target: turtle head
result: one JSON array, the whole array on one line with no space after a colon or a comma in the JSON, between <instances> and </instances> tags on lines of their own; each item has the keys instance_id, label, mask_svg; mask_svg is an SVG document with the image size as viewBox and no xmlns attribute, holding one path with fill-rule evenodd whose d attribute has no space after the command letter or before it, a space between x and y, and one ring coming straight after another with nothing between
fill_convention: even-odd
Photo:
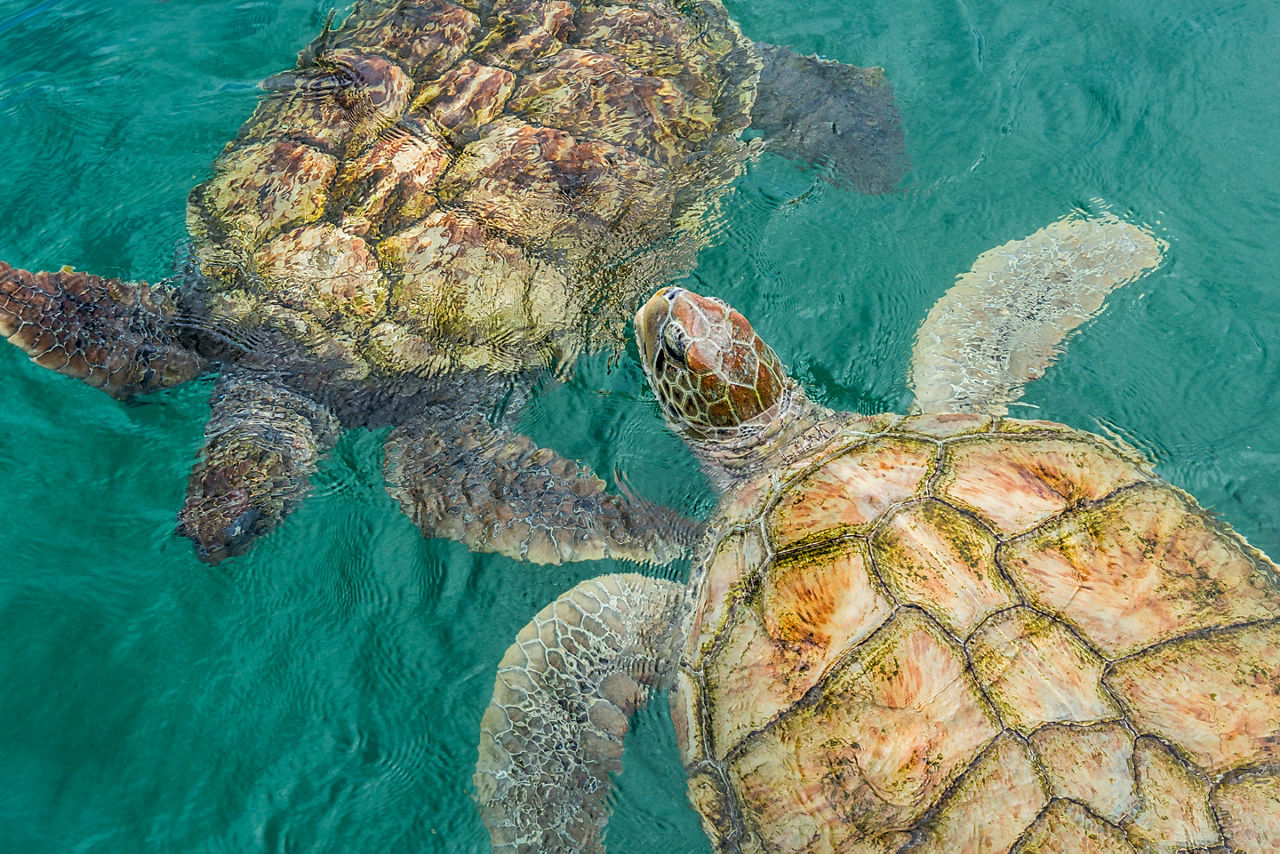
<instances>
[{"instance_id":1,"label":"turtle head","mask_svg":"<svg viewBox=\"0 0 1280 854\"><path fill-rule=\"evenodd\" d=\"M757 335L746 318L721 301L674 286L659 291L638 311L635 320L636 337L645 372L670 424L693 440L737 439L746 429L767 421L792 385L776 353Z\"/></svg>"}]
</instances>

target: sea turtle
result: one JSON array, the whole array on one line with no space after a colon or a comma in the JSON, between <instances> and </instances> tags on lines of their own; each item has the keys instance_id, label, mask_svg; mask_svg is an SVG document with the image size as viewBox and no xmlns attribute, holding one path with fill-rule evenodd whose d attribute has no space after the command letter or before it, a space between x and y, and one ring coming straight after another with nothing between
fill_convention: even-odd
<instances>
[{"instance_id":1,"label":"sea turtle","mask_svg":"<svg viewBox=\"0 0 1280 854\"><path fill-rule=\"evenodd\" d=\"M672 685L671 708L692 801L717 849L725 851L960 852L1280 851L1280 592L1275 565L1126 447L1056 423L1001 418L1023 381L1044 369L1055 342L1099 305L1106 289L1156 264L1162 246L1135 226L1108 217L1068 220L986 254L931 313L918 338L913 370L919 413L911 416L838 414L810 401L743 317L722 303L676 288L660 291L636 316L641 358L668 422L684 437L724 494L687 587L633 573L585 580L538 614L505 655L483 723L476 783L482 814L498 850L599 850L610 771L617 769L629 713L658 685Z\"/></svg>"},{"instance_id":2,"label":"sea turtle","mask_svg":"<svg viewBox=\"0 0 1280 854\"><path fill-rule=\"evenodd\" d=\"M31 273L0 264L0 332L43 365L125 398L217 373L202 455L192 473L180 527L209 563L242 551L294 508L320 458L347 426L391 426L386 467L389 488L424 532L539 563L601 557L667 560L689 528L663 509L611 495L590 471L516 434L507 424L544 368L567 368L581 350L615 342L640 297L690 265L721 192L760 149L827 163L826 178L870 192L892 187L906 162L890 89L880 69L860 69L746 40L717 0L646 0L622 4L582 0L362 0L338 29L328 25L291 71L265 81L269 93L189 197L190 271L158 287L74 272ZM764 132L765 142L741 137L748 125Z\"/></svg>"}]
</instances>

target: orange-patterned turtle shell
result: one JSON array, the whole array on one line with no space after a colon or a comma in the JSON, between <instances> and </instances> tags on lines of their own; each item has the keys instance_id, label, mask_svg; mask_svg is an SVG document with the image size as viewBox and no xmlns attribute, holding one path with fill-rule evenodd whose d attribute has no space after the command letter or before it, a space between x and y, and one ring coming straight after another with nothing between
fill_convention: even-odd
<instances>
[{"instance_id":1,"label":"orange-patterned turtle shell","mask_svg":"<svg viewBox=\"0 0 1280 854\"><path fill-rule=\"evenodd\" d=\"M744 318L722 302L673 287L658 292L635 317L640 356L664 414L723 492L687 586L632 574L583 581L534 617L503 659L483 728L476 779L483 816L500 851L596 849L608 771L616 770L628 714L657 686L671 685L672 715L692 801L717 849L728 852L1268 852L1280 850L1280 575L1275 564L1181 490L1159 478L1135 451L1060 424L1003 417L1025 382L1041 373L1067 334L1101 306L1104 293L1158 265L1163 243L1110 215L1067 219L985 254L932 311L917 340L912 381L920 413L907 417L833 412L810 400ZM538 785L558 768L581 785L548 799Z\"/></svg>"},{"instance_id":2,"label":"orange-patterned turtle shell","mask_svg":"<svg viewBox=\"0 0 1280 854\"><path fill-rule=\"evenodd\" d=\"M1135 456L1094 436L1054 424L962 414L850 420L785 471L771 471L736 491L707 564L673 696L673 714L695 804L713 838L735 851L1075 851L1273 850L1280 838L1280 596L1275 565Z\"/></svg>"},{"instance_id":3,"label":"orange-patterned turtle shell","mask_svg":"<svg viewBox=\"0 0 1280 854\"><path fill-rule=\"evenodd\" d=\"M690 583L694 606L681 625L684 644L671 703L693 801L713 839L728 850L893 852L1257 850L1257 839L1280 845L1280 576L1273 563L1184 492L1156 476L1135 452L1057 423L1004 418L981 411L869 417L832 412L808 401L742 316L715 300L673 288L656 295L636 318L643 359L667 416L711 469L732 480L713 525L715 533ZM716 406L727 399L739 415L715 417Z\"/></svg>"}]
</instances>

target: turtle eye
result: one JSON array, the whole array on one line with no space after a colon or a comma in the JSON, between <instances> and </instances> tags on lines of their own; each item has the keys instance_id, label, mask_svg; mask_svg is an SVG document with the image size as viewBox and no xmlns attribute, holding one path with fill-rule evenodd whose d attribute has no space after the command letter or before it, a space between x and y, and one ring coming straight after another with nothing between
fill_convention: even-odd
<instances>
[{"instance_id":1,"label":"turtle eye","mask_svg":"<svg viewBox=\"0 0 1280 854\"><path fill-rule=\"evenodd\" d=\"M683 367L687 367L686 354L688 343L688 336L679 324L668 322L663 327L660 336L663 349L668 357Z\"/></svg>"}]
</instances>

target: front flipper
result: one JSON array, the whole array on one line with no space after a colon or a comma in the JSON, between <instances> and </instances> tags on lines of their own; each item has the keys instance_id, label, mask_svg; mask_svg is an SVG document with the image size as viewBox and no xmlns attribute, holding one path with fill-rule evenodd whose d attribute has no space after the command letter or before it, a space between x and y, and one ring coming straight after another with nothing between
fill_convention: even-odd
<instances>
[{"instance_id":1,"label":"front flipper","mask_svg":"<svg viewBox=\"0 0 1280 854\"><path fill-rule=\"evenodd\" d=\"M335 443L341 428L332 414L320 405L264 379L229 375L221 376L213 394L211 418L206 426L204 449L189 479L187 499L180 515L179 533L193 540L200 558L211 565L247 550L255 539L276 527L300 503L319 458Z\"/></svg>"},{"instance_id":2,"label":"front flipper","mask_svg":"<svg viewBox=\"0 0 1280 854\"><path fill-rule=\"evenodd\" d=\"M491 704L483 717L475 782L481 817L490 833L495 852L583 852L604 850L599 836L607 820L608 775L621 770L622 740L629 728L628 715L647 702L650 691L663 685L674 670L677 620L684 595L683 585L639 575L607 575L580 583L542 610L519 634L499 665Z\"/></svg>"},{"instance_id":3,"label":"front flipper","mask_svg":"<svg viewBox=\"0 0 1280 854\"><path fill-rule=\"evenodd\" d=\"M1061 350L1062 343L1075 328L1099 312L1108 293L1159 266L1166 244L1143 229L1108 214L1091 218L1068 216L1024 238L982 253L969 270L936 302L916 335L910 378L918 412L975 412L1001 416L1020 395L1026 383L1042 375Z\"/></svg>"},{"instance_id":4,"label":"front flipper","mask_svg":"<svg viewBox=\"0 0 1280 854\"><path fill-rule=\"evenodd\" d=\"M765 134L765 150L831 168L833 182L867 193L881 193L892 189L906 172L907 160L900 119L893 100L892 88L880 68L861 68L811 56L800 55L782 46L757 44L763 63L750 125Z\"/></svg>"},{"instance_id":5,"label":"front flipper","mask_svg":"<svg viewBox=\"0 0 1280 854\"><path fill-rule=\"evenodd\" d=\"M422 418L394 430L388 440L385 473L390 493L427 536L456 539L475 551L493 552L539 564L559 564L570 561L609 558L665 563L683 554L696 538L698 526L671 510L636 499L626 499L607 492L604 483L587 468L503 427L492 426L483 416L475 415L459 420Z\"/></svg>"},{"instance_id":6,"label":"front flipper","mask_svg":"<svg viewBox=\"0 0 1280 854\"><path fill-rule=\"evenodd\" d=\"M0 334L27 353L37 364L83 381L119 399L180 384L202 373L206 361L182 342L175 323L179 315L171 290L70 271L30 273L0 262Z\"/></svg>"}]
</instances>

